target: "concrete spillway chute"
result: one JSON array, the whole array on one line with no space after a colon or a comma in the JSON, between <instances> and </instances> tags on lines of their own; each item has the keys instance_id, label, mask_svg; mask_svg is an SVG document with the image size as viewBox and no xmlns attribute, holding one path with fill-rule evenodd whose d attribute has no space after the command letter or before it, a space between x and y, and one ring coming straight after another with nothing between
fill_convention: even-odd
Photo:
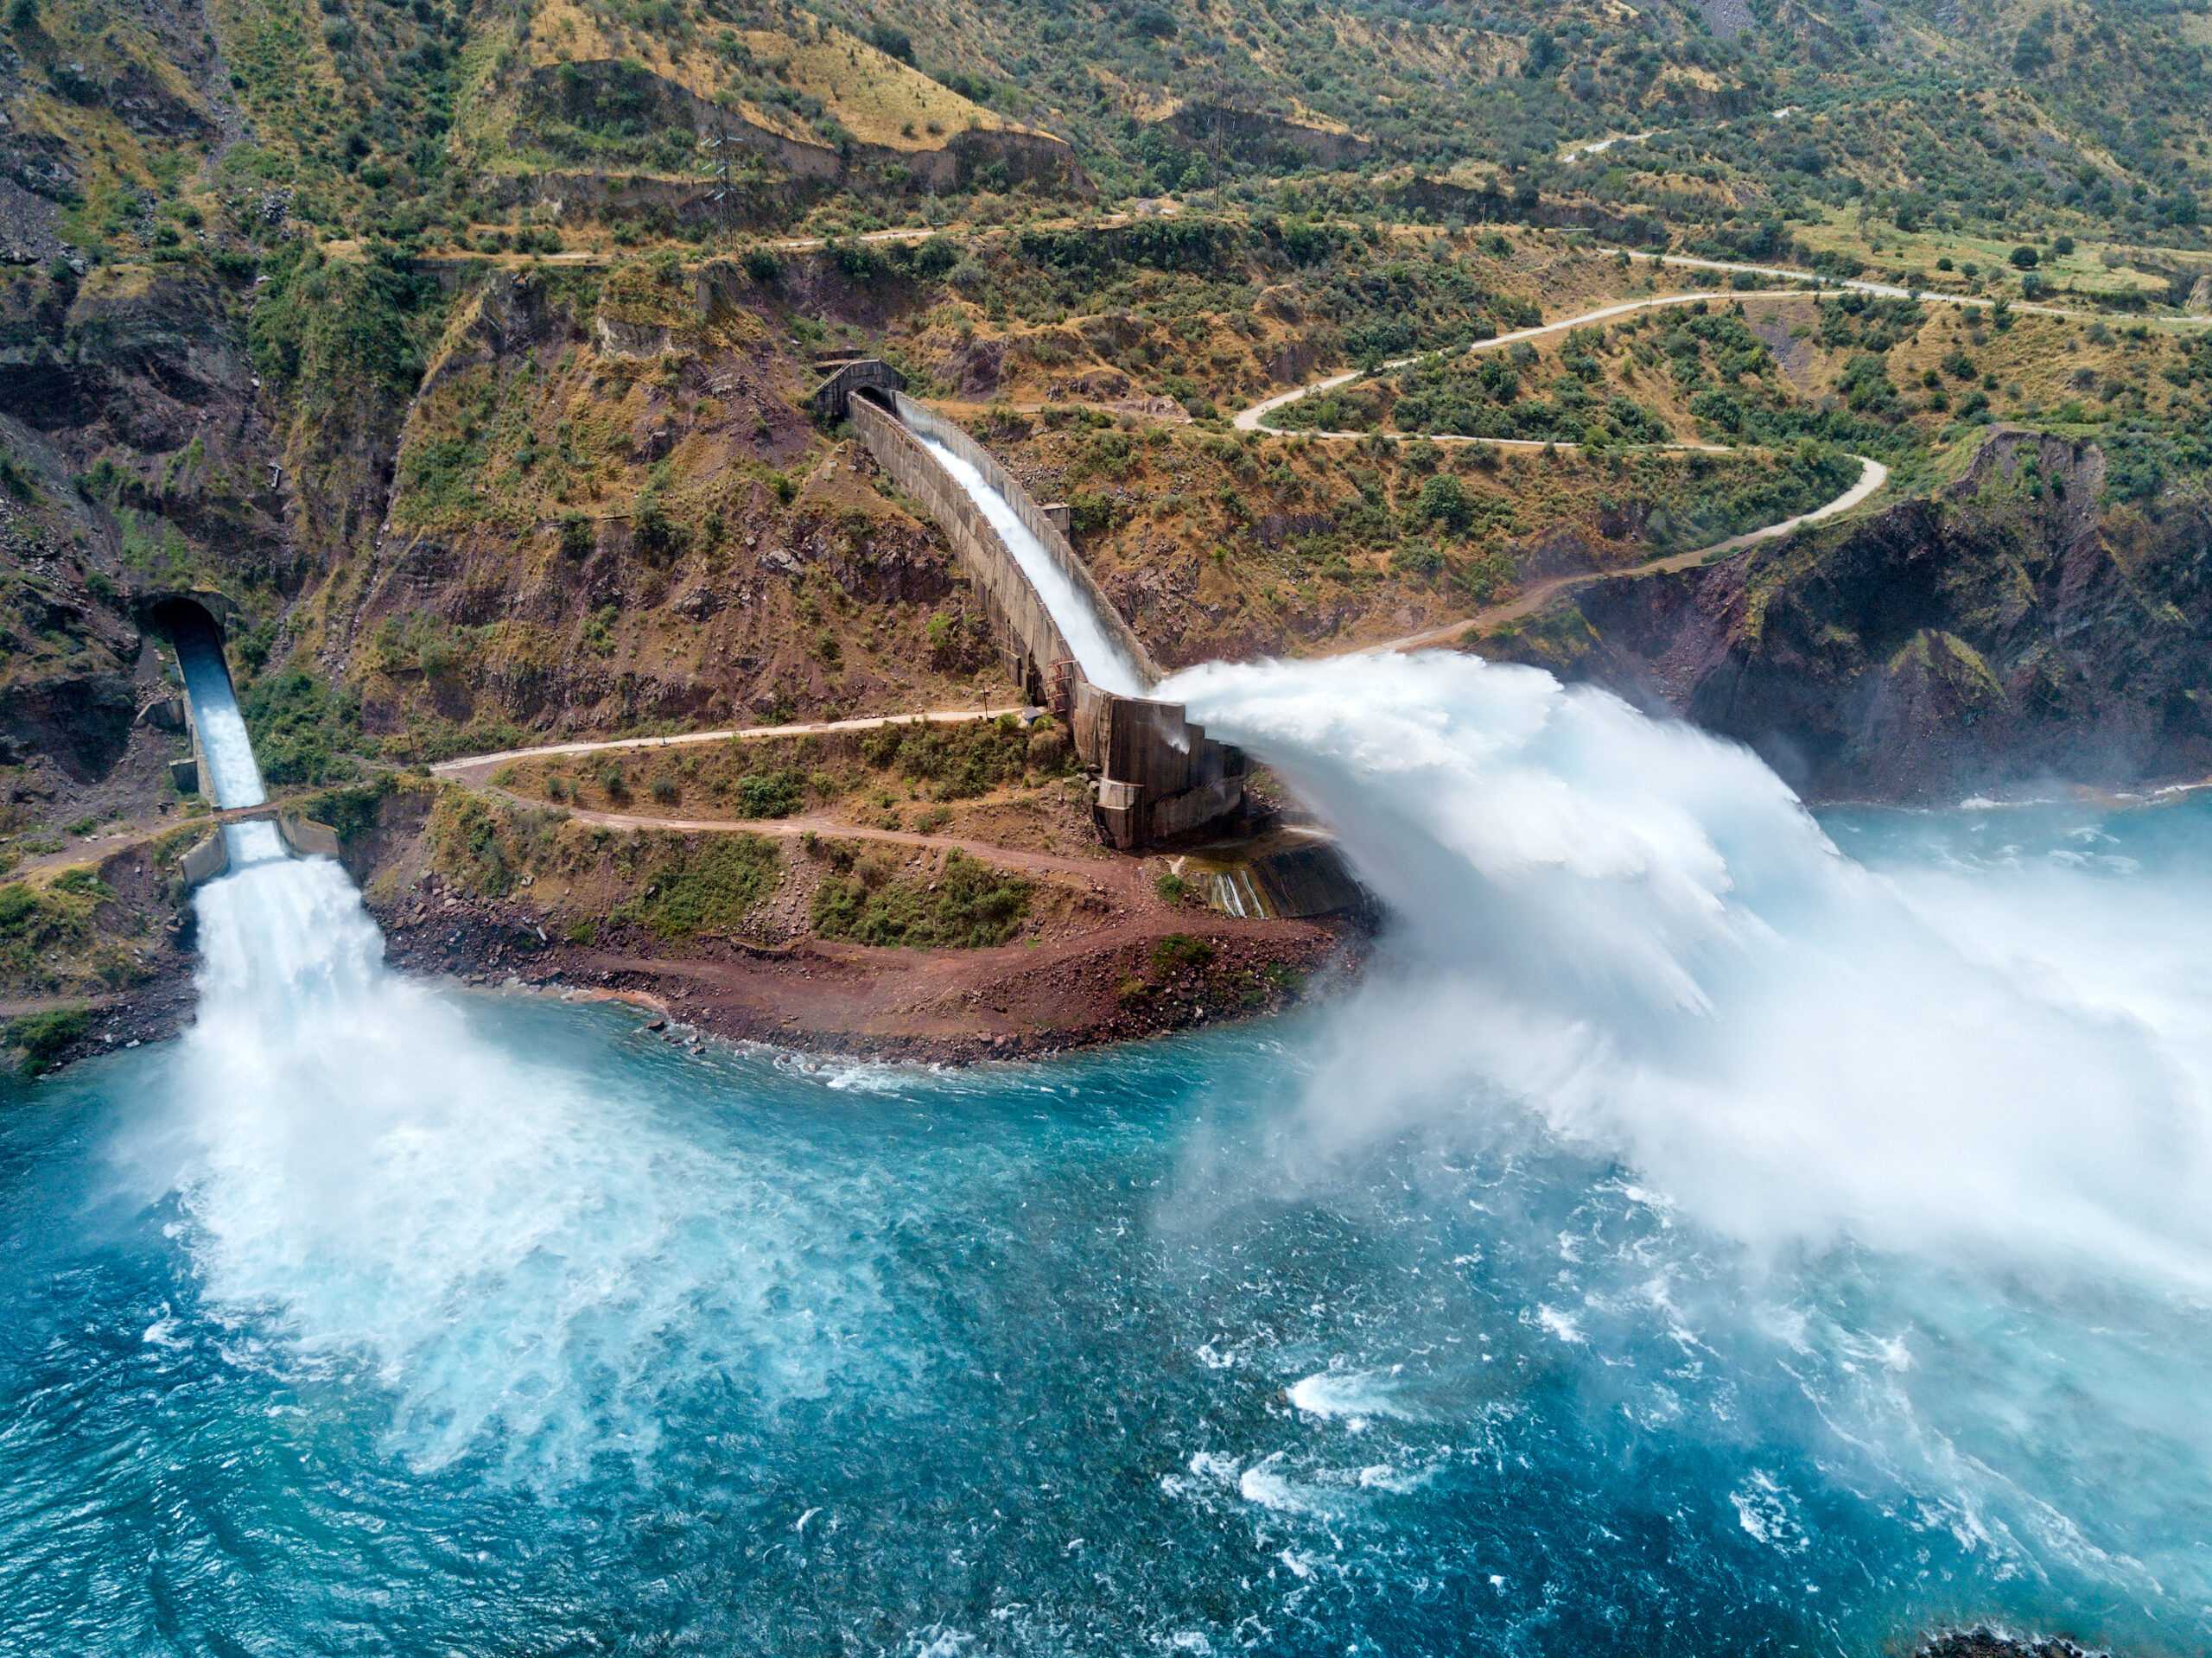
<instances>
[{"instance_id":1,"label":"concrete spillway chute","mask_svg":"<svg viewBox=\"0 0 2212 1658\"><path fill-rule=\"evenodd\" d=\"M219 828L186 853L180 866L189 886L226 873L236 861L270 855L338 855L339 839L330 828L283 814L266 803L265 794L224 649L224 624L235 611L221 595L194 593L160 594L144 607L149 624L169 638L184 683L186 719L193 746L192 758L171 767L181 792L199 792L223 812ZM249 826L273 823L275 836Z\"/></svg>"}]
</instances>

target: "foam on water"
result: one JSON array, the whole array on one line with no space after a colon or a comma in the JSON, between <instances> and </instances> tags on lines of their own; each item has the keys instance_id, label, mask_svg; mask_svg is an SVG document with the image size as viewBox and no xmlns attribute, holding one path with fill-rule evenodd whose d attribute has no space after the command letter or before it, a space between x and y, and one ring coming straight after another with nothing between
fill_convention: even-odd
<instances>
[{"instance_id":1,"label":"foam on water","mask_svg":"<svg viewBox=\"0 0 2212 1658\"><path fill-rule=\"evenodd\" d=\"M874 1300L864 1266L845 1270L822 1229L836 1226L835 1209L810 1211L804 1181L779 1187L655 1128L651 1100L591 1098L557 1054L531 1056L480 1040L454 1002L385 969L381 937L340 866L326 860L276 860L207 885L198 898L204 960L200 1019L184 1044L188 1125L175 1176L188 1222L182 1235L208 1293L219 1304L280 1337L293 1356L360 1374L393 1394L390 1444L413 1465L429 1468L484 1448L531 1478L567 1477L602 1453L645 1454L656 1441L662 1402L708 1376L767 1399L810 1395L872 1356L843 1348Z\"/></svg>"},{"instance_id":2,"label":"foam on water","mask_svg":"<svg viewBox=\"0 0 2212 1658\"><path fill-rule=\"evenodd\" d=\"M1103 626L1088 595L1068 576L1004 498L990 487L976 467L944 446L918 434L918 439L975 502L1003 539L1034 588L1090 681L1102 689L1132 697L1148 695L1143 677Z\"/></svg>"},{"instance_id":3,"label":"foam on water","mask_svg":"<svg viewBox=\"0 0 2212 1658\"><path fill-rule=\"evenodd\" d=\"M1323 1137L1355 1140L1434 1117L1522 1107L1561 1134L1618 1151L1696 1218L1763 1248L1855 1240L1887 1248L1953 1248L2042 1259L2079 1256L2212 1287L2212 1024L2202 1013L2212 955L2200 918L2156 891L2122 897L2050 867L2002 888L1883 879L1845 858L1774 774L1745 749L1644 717L1605 692L1566 688L1543 672L1441 654L1192 670L1161 687L1213 732L1266 758L1338 829L1361 877L1391 905L1404 964L1339 1020L1338 1054L1310 1089L1312 1119ZM1573 1319L1560 1311L1554 1333L1573 1340Z\"/></svg>"},{"instance_id":4,"label":"foam on water","mask_svg":"<svg viewBox=\"0 0 2212 1658\"><path fill-rule=\"evenodd\" d=\"M201 889L200 1021L175 1051L124 1054L54 1085L87 1115L0 1116L0 1591L20 1639L51 1650L378 1646L391 1649L1420 1650L1626 1655L1699 1637L1726 1649L1876 1651L1934 1618L2067 1619L2066 1633L2196 1651L2212 1629L2212 1438L2203 1105L2212 969L2202 817L2165 854L2144 832L2034 835L1999 811L1945 821L1935 849L1853 822L1854 863L1751 755L1532 672L1442 657L1194 671L1167 688L1211 728L1267 757L1324 813L1396 918L1365 988L1300 1019L1029 1067L944 1072L727 1051L696 1058L621 1029L620 1014L449 994L391 975L376 929L337 865L269 856ZM98 1121L140 1175L129 1224L46 1190Z\"/></svg>"}]
</instances>

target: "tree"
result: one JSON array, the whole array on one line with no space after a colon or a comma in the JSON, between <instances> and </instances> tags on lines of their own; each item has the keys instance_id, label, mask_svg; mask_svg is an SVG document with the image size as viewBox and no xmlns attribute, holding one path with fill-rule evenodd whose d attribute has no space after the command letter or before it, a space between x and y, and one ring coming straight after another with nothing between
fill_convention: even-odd
<instances>
[{"instance_id":1,"label":"tree","mask_svg":"<svg viewBox=\"0 0 2212 1658\"><path fill-rule=\"evenodd\" d=\"M1426 479L1419 497L1419 512L1425 520L1441 523L1455 532L1464 530L1471 514L1471 504L1463 483L1453 474L1439 473Z\"/></svg>"},{"instance_id":2,"label":"tree","mask_svg":"<svg viewBox=\"0 0 2212 1658\"><path fill-rule=\"evenodd\" d=\"M2009 257L2011 264L2021 270L2035 270L2040 263L2040 255L2033 246L2024 245L2014 248Z\"/></svg>"}]
</instances>

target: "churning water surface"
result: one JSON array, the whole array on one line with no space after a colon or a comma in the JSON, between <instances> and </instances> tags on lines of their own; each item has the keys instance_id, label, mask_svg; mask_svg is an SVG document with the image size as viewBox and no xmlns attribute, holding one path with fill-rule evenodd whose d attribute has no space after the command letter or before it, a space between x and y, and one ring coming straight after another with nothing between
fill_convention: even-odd
<instances>
[{"instance_id":1,"label":"churning water surface","mask_svg":"<svg viewBox=\"0 0 2212 1658\"><path fill-rule=\"evenodd\" d=\"M94 1062L18 1095L0 1128L0 1647L29 1652L1872 1653L1932 1625L1984 1618L2164 1654L2212 1648L2212 1349L2203 1108L2212 812L2201 806L1805 816L1749 755L1532 674L1439 659L1204 672L1172 687L1211 728L1273 758L1344 829L1356 862L1402 917L1363 989L1295 1017L1073 1058L947 1073L668 1046L621 1011L423 988L385 972L376 931L333 864L265 863L204 889L201 1020L184 1041Z\"/></svg>"}]
</instances>

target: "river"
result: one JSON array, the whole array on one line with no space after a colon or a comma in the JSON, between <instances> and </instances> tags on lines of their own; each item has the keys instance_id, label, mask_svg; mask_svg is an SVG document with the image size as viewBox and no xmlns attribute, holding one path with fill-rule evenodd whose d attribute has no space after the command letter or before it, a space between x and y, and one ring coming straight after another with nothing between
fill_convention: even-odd
<instances>
[{"instance_id":1,"label":"river","mask_svg":"<svg viewBox=\"0 0 2212 1658\"><path fill-rule=\"evenodd\" d=\"M1071 1058L945 1072L670 1045L624 1010L403 981L335 864L276 859L202 889L202 1013L185 1039L93 1061L12 1095L0 1122L0 1648L27 1652L1520 1653L1875 1652L1926 1627L1985 1619L2156 1653L2212 1646L2212 1257L2206 1154L2212 807L2197 802L1807 815L1750 754L1530 672L1433 657L1200 671L1164 687L1217 733L1270 758L1344 831L1351 859L1398 913L1365 984L1288 1017Z\"/></svg>"}]
</instances>

